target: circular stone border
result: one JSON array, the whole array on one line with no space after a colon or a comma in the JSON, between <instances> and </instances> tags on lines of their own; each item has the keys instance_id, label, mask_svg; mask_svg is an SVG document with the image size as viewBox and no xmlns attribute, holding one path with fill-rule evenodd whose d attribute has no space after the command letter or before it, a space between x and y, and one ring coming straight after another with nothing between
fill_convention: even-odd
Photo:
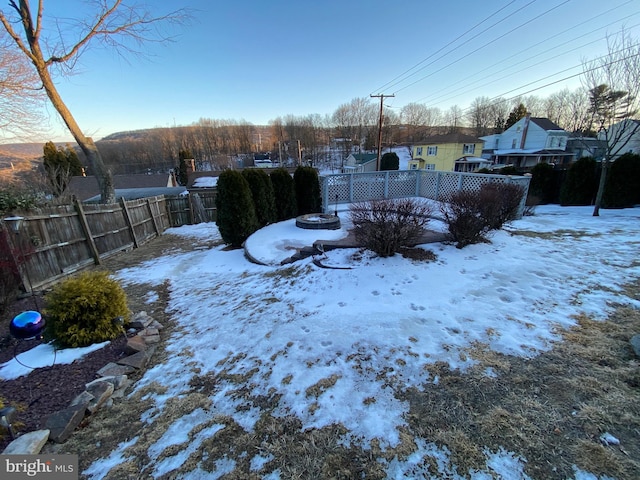
<instances>
[{"instance_id":1,"label":"circular stone border","mask_svg":"<svg viewBox=\"0 0 640 480\"><path fill-rule=\"evenodd\" d=\"M296 219L296 226L303 229L319 230L320 229L331 229L333 230L341 228L340 219L338 216L332 214L316 213L312 213L299 216Z\"/></svg>"}]
</instances>

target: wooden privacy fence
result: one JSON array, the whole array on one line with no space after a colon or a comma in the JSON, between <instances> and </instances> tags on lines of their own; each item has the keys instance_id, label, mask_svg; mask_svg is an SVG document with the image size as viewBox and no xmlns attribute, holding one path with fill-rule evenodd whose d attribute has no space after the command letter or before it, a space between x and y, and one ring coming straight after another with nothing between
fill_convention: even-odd
<instances>
[{"instance_id":1,"label":"wooden privacy fence","mask_svg":"<svg viewBox=\"0 0 640 480\"><path fill-rule=\"evenodd\" d=\"M124 250L138 247L157 237L170 227L215 220L215 192L204 192L198 195L168 198L159 196L127 201L123 200L118 204L106 205L83 204L76 202L72 205L42 208L23 213L17 212L14 216L24 217L18 232L13 232L6 221L2 221L2 234L9 239L13 264L20 274L20 278L26 292L41 289L70 274L92 265L100 264L101 260Z\"/></svg>"}]
</instances>

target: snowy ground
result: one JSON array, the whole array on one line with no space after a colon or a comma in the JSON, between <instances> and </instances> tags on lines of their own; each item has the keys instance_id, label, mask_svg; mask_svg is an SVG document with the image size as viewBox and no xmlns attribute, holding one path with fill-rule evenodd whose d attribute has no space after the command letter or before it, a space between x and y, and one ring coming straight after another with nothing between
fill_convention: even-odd
<instances>
[{"instance_id":1,"label":"snowy ground","mask_svg":"<svg viewBox=\"0 0 640 480\"><path fill-rule=\"evenodd\" d=\"M155 406L143 416L150 423L162 413L166 400L183 394L194 374L242 374L253 396L281 394L278 415L296 415L306 428L319 428L338 422L350 431L342 441L366 447L376 438L384 448L396 446L407 406L394 395L394 389L438 381L423 367L438 360L463 370L474 361L462 352L473 342L484 342L496 351L529 357L552 346L557 328L569 326L580 311L604 319L614 303L635 303L624 295L620 287L640 274L637 256L640 239L640 209L604 210L599 218L591 217L591 208L547 206L493 236L491 244L474 245L462 250L443 244L430 245L439 258L434 263L416 263L398 256L386 259L367 257L354 261L355 250L328 252L325 263L354 267L348 270L328 270L315 267L309 260L285 267L248 264L241 250L225 251L221 248L167 256L117 273L121 282L170 282L174 317L182 327L169 341L170 361L150 369L138 384L138 389L155 381L168 389L154 397ZM232 416L247 432L252 430L261 413L258 406L248 405L232 394L236 386L222 380L212 394L212 411L197 410L177 421L182 434L220 414ZM290 221L258 231L247 243L253 255L274 264L292 253L285 246L311 243L307 232L296 228ZM488 478L489 472L500 472L507 478L524 478L521 460L509 452L487 452L487 472L475 472L475 478ZM410 462L429 454L442 460L442 473L452 473L443 452L423 438L413 460L388 463L388 478L401 478L415 467ZM156 477L177 468L205 436L199 433L182 450L154 465L153 473ZM167 232L189 238L218 236L214 223L173 229ZM86 473L97 479L126 452L126 445L106 459L95 463ZM151 457L179 442L168 432L148 452ZM234 468L227 458L221 460L219 475ZM322 388L312 409L307 392ZM212 423L206 430L210 436L223 427ZM577 470L576 478L595 478ZM346 234L345 229L327 235ZM378 375L388 369L387 379Z\"/></svg>"},{"instance_id":2,"label":"snowy ground","mask_svg":"<svg viewBox=\"0 0 640 480\"><path fill-rule=\"evenodd\" d=\"M246 431L251 432L262 412L259 407L235 395L234 375L242 375L250 397L280 394L276 416L297 415L306 430L341 423L349 432L341 441L367 449L375 438L384 449L397 446L407 407L393 392L438 381L425 368L438 361L463 370L475 362L463 352L475 341L502 353L528 357L550 348L559 337L556 329L572 325L573 316L583 312L603 320L616 304L640 305L623 294L622 285L639 277L640 209L602 210L600 217L592 217L590 207L539 206L535 215L515 222L493 236L490 244L473 245L461 250L446 244L425 245L438 256L434 263L417 263L399 256L383 259L367 255L354 259L355 250L329 251L323 263L352 269L320 269L308 259L283 267L275 266L294 252L288 247L309 244L319 236L335 238L346 234L346 229L313 233L296 228L292 221L270 226L253 235L247 242L253 256L273 265L265 266L248 263L241 250L224 251L223 247L168 255L116 273L122 283L170 283L170 308L179 327L167 343L170 360L150 368L137 385L138 390L155 382L167 390L150 396L155 405L141 419L150 423L163 414L167 401L187 392L191 378L211 374L221 379L210 394L213 406L208 410L200 408L178 419L148 450L150 472L155 478L180 467L205 439L226 428L213 420L220 415L230 416ZM420 461L429 456L437 459L441 474L460 479L446 452L426 439L417 439L417 451L405 461L383 461L389 478L421 478ZM472 473L472 478L525 478L522 459L510 451L486 451L486 470ZM127 456L135 437L83 472L91 478L101 478ZM219 236L215 223L175 228L166 232L191 241L199 237L212 238ZM234 462L226 456L217 460L218 471L206 474L197 468L184 478L216 478L234 469ZM251 461L262 478L279 478L278 473L260 471L269 458L256 457ZM576 469L575 479L598 478Z\"/></svg>"}]
</instances>

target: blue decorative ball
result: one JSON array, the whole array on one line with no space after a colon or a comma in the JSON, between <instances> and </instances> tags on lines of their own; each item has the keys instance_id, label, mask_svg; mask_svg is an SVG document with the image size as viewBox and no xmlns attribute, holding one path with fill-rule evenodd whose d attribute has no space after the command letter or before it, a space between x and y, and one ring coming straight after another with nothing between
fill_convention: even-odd
<instances>
[{"instance_id":1,"label":"blue decorative ball","mask_svg":"<svg viewBox=\"0 0 640 480\"><path fill-rule=\"evenodd\" d=\"M25 311L14 317L10 324L10 332L16 339L28 339L40 336L44 330L45 324L45 320L39 312L35 311Z\"/></svg>"}]
</instances>

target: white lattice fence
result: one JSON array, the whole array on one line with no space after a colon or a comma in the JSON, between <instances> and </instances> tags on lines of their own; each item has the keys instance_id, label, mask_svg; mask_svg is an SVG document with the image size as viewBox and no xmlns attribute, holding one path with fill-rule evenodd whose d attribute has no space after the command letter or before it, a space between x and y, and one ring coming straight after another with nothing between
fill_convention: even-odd
<instances>
[{"instance_id":1,"label":"white lattice fence","mask_svg":"<svg viewBox=\"0 0 640 480\"><path fill-rule=\"evenodd\" d=\"M425 171L408 171L393 171L328 175L320 177L323 206L323 212L329 212L329 205L335 205L339 203L352 203L376 199L391 198L422 197L442 201L449 195L460 190L478 190L484 183L512 183L522 186L525 194L521 205L520 214L524 211L525 201L531 177L478 174L457 172Z\"/></svg>"}]
</instances>

